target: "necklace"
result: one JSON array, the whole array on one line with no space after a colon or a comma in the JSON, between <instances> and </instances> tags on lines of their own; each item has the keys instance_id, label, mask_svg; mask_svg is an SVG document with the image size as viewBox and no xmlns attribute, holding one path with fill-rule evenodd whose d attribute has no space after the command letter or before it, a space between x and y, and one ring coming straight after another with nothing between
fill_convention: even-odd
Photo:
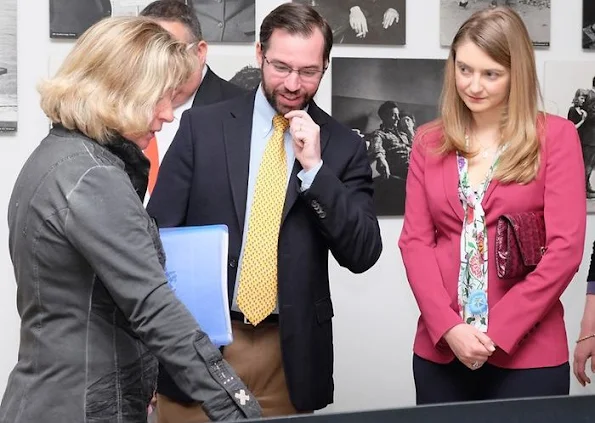
<instances>
[{"instance_id":1,"label":"necklace","mask_svg":"<svg viewBox=\"0 0 595 423\"><path fill-rule=\"evenodd\" d=\"M479 156L482 160L486 160L494 155L493 154L493 153L496 148L497 150L498 145L497 144L493 144L489 146L484 146L474 135L473 137L479 146ZM468 134L466 134L465 137L467 147L469 147L470 142L470 138Z\"/></svg>"},{"instance_id":2,"label":"necklace","mask_svg":"<svg viewBox=\"0 0 595 423\"><path fill-rule=\"evenodd\" d=\"M485 160L486 159L488 159L490 151L493 150L494 146L486 147L485 147L480 144L481 149L480 150L480 157Z\"/></svg>"}]
</instances>

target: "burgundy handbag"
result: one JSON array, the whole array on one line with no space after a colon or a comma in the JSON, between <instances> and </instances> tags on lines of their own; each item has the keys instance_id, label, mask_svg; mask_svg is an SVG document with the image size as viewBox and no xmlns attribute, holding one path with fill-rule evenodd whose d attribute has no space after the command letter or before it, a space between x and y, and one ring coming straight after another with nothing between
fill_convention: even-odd
<instances>
[{"instance_id":1,"label":"burgundy handbag","mask_svg":"<svg viewBox=\"0 0 595 423\"><path fill-rule=\"evenodd\" d=\"M523 212L521 213L507 214L500 216L497 223L495 248L496 258L496 265L498 276L503 279L508 279L522 277L534 270L546 250L545 244L546 240L544 216L543 212Z\"/></svg>"}]
</instances>

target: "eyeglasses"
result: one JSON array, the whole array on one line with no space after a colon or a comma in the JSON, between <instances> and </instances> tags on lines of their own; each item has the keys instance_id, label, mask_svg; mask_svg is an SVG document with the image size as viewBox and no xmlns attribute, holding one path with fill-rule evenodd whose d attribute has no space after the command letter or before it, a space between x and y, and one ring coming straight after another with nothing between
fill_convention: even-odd
<instances>
[{"instance_id":1,"label":"eyeglasses","mask_svg":"<svg viewBox=\"0 0 595 423\"><path fill-rule=\"evenodd\" d=\"M284 77L288 77L291 73L296 72L302 81L312 82L318 80L321 76L326 70L326 66L322 69L309 67L309 68L295 69L281 62L271 61L263 54L263 57L266 63L272 67L275 72L280 76Z\"/></svg>"}]
</instances>

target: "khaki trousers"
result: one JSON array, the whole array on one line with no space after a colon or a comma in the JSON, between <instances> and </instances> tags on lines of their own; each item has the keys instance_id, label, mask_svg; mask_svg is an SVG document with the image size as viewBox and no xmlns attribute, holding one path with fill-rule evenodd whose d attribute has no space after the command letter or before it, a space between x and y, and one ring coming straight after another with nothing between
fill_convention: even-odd
<instances>
[{"instance_id":1,"label":"khaki trousers","mask_svg":"<svg viewBox=\"0 0 595 423\"><path fill-rule=\"evenodd\" d=\"M283 368L278 323L262 323L255 327L238 321L232 321L233 342L223 350L223 356L229 363L255 396L263 411L263 417L289 415L297 413L289 397ZM158 395L156 410L158 423L197 423L210 421L199 404L183 404L175 402L163 395Z\"/></svg>"}]
</instances>

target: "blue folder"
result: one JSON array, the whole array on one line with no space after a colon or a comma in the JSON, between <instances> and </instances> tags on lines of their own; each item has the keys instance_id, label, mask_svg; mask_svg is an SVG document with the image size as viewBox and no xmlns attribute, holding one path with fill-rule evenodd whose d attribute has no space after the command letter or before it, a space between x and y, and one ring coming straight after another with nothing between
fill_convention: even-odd
<instances>
[{"instance_id":1,"label":"blue folder","mask_svg":"<svg viewBox=\"0 0 595 423\"><path fill-rule=\"evenodd\" d=\"M226 345L232 342L231 324L228 300L227 275L228 241L228 228L224 225L208 225L160 229L160 235L166 256L166 274L171 288L195 318L203 331L207 333L213 343L218 346Z\"/></svg>"}]
</instances>

